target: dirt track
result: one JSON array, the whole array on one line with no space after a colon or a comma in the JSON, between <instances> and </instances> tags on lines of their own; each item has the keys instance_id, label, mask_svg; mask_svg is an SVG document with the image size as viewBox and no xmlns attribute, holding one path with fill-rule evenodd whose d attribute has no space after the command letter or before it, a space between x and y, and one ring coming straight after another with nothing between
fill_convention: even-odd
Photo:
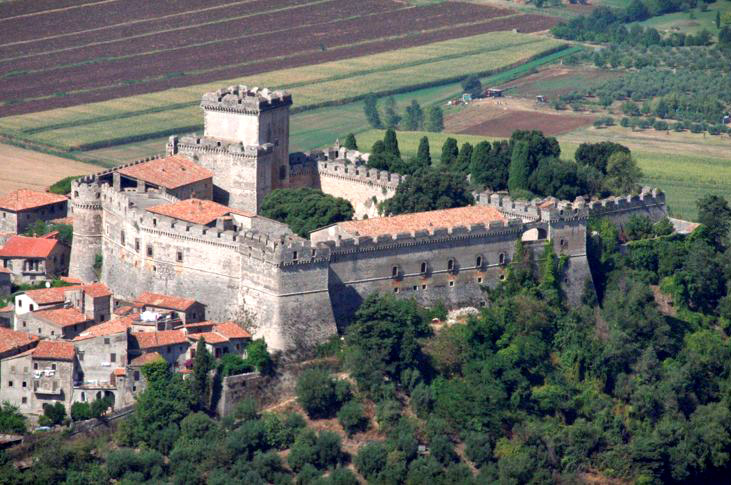
<instances>
[{"instance_id":1,"label":"dirt track","mask_svg":"<svg viewBox=\"0 0 731 485\"><path fill-rule=\"evenodd\" d=\"M28 150L9 145L0 144L0 196L20 188L29 188L37 190L46 190L48 186L66 176L87 174L101 171L101 167L95 165L87 164L68 159Z\"/></svg>"}]
</instances>

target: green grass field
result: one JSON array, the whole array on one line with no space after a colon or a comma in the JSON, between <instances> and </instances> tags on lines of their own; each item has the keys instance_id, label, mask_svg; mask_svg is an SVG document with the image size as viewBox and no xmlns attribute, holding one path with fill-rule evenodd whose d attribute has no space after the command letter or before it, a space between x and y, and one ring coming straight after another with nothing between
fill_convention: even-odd
<instances>
[{"instance_id":1,"label":"green grass field","mask_svg":"<svg viewBox=\"0 0 731 485\"><path fill-rule=\"evenodd\" d=\"M246 78L228 80L37 113L0 118L0 133L63 150L86 149L163 136L173 132L190 131L201 125L198 103L201 93L237 83L287 89L293 94L297 110L344 102L361 97L370 92L379 93L398 92L450 82L473 73L486 73L504 69L558 47L562 42L538 36L508 32L496 32L395 51L316 65L270 72Z\"/></svg>"},{"instance_id":2,"label":"green grass field","mask_svg":"<svg viewBox=\"0 0 731 485\"><path fill-rule=\"evenodd\" d=\"M666 193L668 205L672 215L683 218L692 219L696 216L695 201L706 194L712 193L731 198L731 159L684 152L673 153L673 146L665 148L635 143L628 143L644 174L643 184L659 187ZM460 145L465 142L475 144L484 140L491 141L497 139L470 135L455 135L443 133L411 132L398 132L399 147L405 156L415 155L421 136L429 136L432 158L438 158L442 145L448 136L455 138ZM357 143L363 150L368 151L374 142L383 138L383 130L370 130L357 135ZM558 137L562 150L562 157L571 160L578 146L575 135L567 137Z\"/></svg>"},{"instance_id":3,"label":"green grass field","mask_svg":"<svg viewBox=\"0 0 731 485\"><path fill-rule=\"evenodd\" d=\"M678 12L654 17L639 23L646 27L652 27L660 31L673 32L681 32L693 34L705 29L715 36L719 31L715 24L716 12L719 11L722 15L726 12L731 11L731 2L725 0L721 0L708 5L707 11L703 12L697 8L687 12Z\"/></svg>"}]
</instances>

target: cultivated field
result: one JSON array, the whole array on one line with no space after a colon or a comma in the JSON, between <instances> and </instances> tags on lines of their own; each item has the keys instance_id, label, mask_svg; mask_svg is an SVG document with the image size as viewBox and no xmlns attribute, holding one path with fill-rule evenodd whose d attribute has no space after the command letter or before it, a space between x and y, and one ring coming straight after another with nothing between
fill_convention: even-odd
<instances>
[{"instance_id":1,"label":"cultivated field","mask_svg":"<svg viewBox=\"0 0 731 485\"><path fill-rule=\"evenodd\" d=\"M621 72L589 68L585 66L580 67L558 66L552 66L500 85L508 95L532 98L541 94L551 100L576 90L577 86L588 87L599 84L605 80L622 76Z\"/></svg>"},{"instance_id":2,"label":"cultivated field","mask_svg":"<svg viewBox=\"0 0 731 485\"><path fill-rule=\"evenodd\" d=\"M70 175L82 175L97 172L101 169L98 166L28 150L9 145L0 144L0 196L20 188L27 188L44 191L52 184L61 179Z\"/></svg>"},{"instance_id":3,"label":"cultivated field","mask_svg":"<svg viewBox=\"0 0 731 485\"><path fill-rule=\"evenodd\" d=\"M619 128L600 129L588 128L557 137L562 149L562 158L572 159L575 151L581 142L613 141L624 144L630 148L644 174L643 183L661 188L666 194L671 213L678 217L693 219L696 215L695 200L708 193L731 196L731 161L727 158L731 150L731 137L704 137L700 134L684 134L676 139L671 134L666 141L651 137L649 133L635 133ZM415 155L421 136L429 136L432 155L438 159L441 147L447 137L456 138L460 145L464 142L475 144L483 140L491 141L499 138L459 134L412 132L398 132L399 145L403 156ZM383 130L370 130L356 135L359 146L366 150L377 140L383 138Z\"/></svg>"},{"instance_id":4,"label":"cultivated field","mask_svg":"<svg viewBox=\"0 0 731 485\"><path fill-rule=\"evenodd\" d=\"M4 118L0 118L0 130L12 136L64 150L87 150L165 136L173 133L200 130L201 117L198 105L201 93L239 82L244 84L284 88L292 92L297 110L343 102L360 97L370 92L394 92L410 90L460 79L471 73L484 73L507 68L556 49L565 44L544 37L508 32L494 32L390 52L315 65L269 72L257 75L107 101Z\"/></svg>"},{"instance_id":5,"label":"cultivated field","mask_svg":"<svg viewBox=\"0 0 731 485\"><path fill-rule=\"evenodd\" d=\"M110 0L66 8L64 2L36 1L38 12L30 13L14 2L0 5L0 100L0 116L44 110L254 74L295 66L311 65L328 61L405 48L447 39L489 32L517 29L523 32L543 31L556 23L554 18L515 12L505 8L461 2L414 6L391 0L255 0L233 1L215 0L204 7L192 0L170 0L155 2L144 0Z\"/></svg>"}]
</instances>

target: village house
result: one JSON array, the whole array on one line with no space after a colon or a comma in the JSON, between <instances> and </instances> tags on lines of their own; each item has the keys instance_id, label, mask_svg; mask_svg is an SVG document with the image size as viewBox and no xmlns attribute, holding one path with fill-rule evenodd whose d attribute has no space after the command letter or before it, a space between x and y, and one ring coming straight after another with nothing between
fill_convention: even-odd
<instances>
[{"instance_id":1,"label":"village house","mask_svg":"<svg viewBox=\"0 0 731 485\"><path fill-rule=\"evenodd\" d=\"M18 317L26 313L33 311L58 307L64 304L65 300L65 292L75 287L73 286L68 286L64 287L57 287L45 288L34 290L30 290L15 296L14 308L15 314L15 330L21 330L18 325Z\"/></svg>"},{"instance_id":2,"label":"village house","mask_svg":"<svg viewBox=\"0 0 731 485\"><path fill-rule=\"evenodd\" d=\"M201 303L191 299L148 292L144 292L137 297L134 304L142 312L151 312L161 314L172 312L176 314L182 324L193 323L202 321L205 316L205 306Z\"/></svg>"},{"instance_id":3,"label":"village house","mask_svg":"<svg viewBox=\"0 0 731 485\"><path fill-rule=\"evenodd\" d=\"M39 310L24 314L20 319L17 330L26 331L41 338L55 340L60 339L64 339L68 340L72 339L87 328L94 324L94 321L74 307L67 308L58 308L43 310Z\"/></svg>"},{"instance_id":4,"label":"village house","mask_svg":"<svg viewBox=\"0 0 731 485\"><path fill-rule=\"evenodd\" d=\"M188 159L181 156L169 156L123 167L116 172L115 183L119 183L120 188L135 187L142 191L152 188L168 193L180 199L187 199L193 197L201 199L211 199L213 192L213 173Z\"/></svg>"},{"instance_id":5,"label":"village house","mask_svg":"<svg viewBox=\"0 0 731 485\"><path fill-rule=\"evenodd\" d=\"M130 337L130 343L128 351L130 358L134 359L139 356L148 353L157 353L175 369L184 367L185 362L189 356L188 351L190 344L188 340L186 332L182 330L165 330L164 331L133 333Z\"/></svg>"},{"instance_id":6,"label":"village house","mask_svg":"<svg viewBox=\"0 0 731 485\"><path fill-rule=\"evenodd\" d=\"M68 287L64 293L64 303L69 304L80 311L89 319L97 323L109 320L112 312L112 294L108 287L102 283L93 283L87 285Z\"/></svg>"},{"instance_id":7,"label":"village house","mask_svg":"<svg viewBox=\"0 0 731 485\"><path fill-rule=\"evenodd\" d=\"M11 404L18 407L21 413L28 416L38 416L43 414L43 404L61 402L69 412L73 394L73 380L75 364L75 350L72 342L40 340L34 348L18 354L0 360L0 373L2 397Z\"/></svg>"},{"instance_id":8,"label":"village house","mask_svg":"<svg viewBox=\"0 0 731 485\"><path fill-rule=\"evenodd\" d=\"M64 196L46 192L40 192L27 189L19 189L0 198L0 232L19 234L25 232L38 220L47 221L66 217L68 208L68 198Z\"/></svg>"},{"instance_id":9,"label":"village house","mask_svg":"<svg viewBox=\"0 0 731 485\"><path fill-rule=\"evenodd\" d=\"M0 360L26 351L36 346L39 340L39 338L24 332L20 332L4 327L0 327ZM2 382L0 382L0 387L2 386Z\"/></svg>"},{"instance_id":10,"label":"village house","mask_svg":"<svg viewBox=\"0 0 731 485\"><path fill-rule=\"evenodd\" d=\"M14 236L9 238L0 250L0 258L2 267L10 271L14 284L34 283L39 281L50 280L66 272L68 268L70 249L67 245L56 239L57 231L42 237Z\"/></svg>"},{"instance_id":11,"label":"village house","mask_svg":"<svg viewBox=\"0 0 731 485\"><path fill-rule=\"evenodd\" d=\"M194 324L186 325L185 329L188 334L188 339L191 343L190 354L191 359L195 357L195 350L198 340L202 338L204 340L206 348L215 358L219 358L226 354L230 353L238 355L242 357L246 357L246 348L252 337L250 333L234 322L226 322L222 323L214 322L204 322Z\"/></svg>"}]
</instances>

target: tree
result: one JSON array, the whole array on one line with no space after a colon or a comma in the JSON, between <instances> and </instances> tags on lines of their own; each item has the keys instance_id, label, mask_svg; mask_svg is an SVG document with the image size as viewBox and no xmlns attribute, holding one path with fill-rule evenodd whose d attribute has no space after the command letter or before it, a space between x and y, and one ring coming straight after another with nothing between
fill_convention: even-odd
<instances>
[{"instance_id":1,"label":"tree","mask_svg":"<svg viewBox=\"0 0 731 485\"><path fill-rule=\"evenodd\" d=\"M388 453L386 447L380 442L370 442L360 448L354 460L355 465L359 473L371 482L386 466Z\"/></svg>"},{"instance_id":2,"label":"tree","mask_svg":"<svg viewBox=\"0 0 731 485\"><path fill-rule=\"evenodd\" d=\"M304 371L297 380L296 393L300 404L309 416L316 418L328 417L335 414L340 403L336 391L336 382L325 369L319 368L311 368Z\"/></svg>"},{"instance_id":3,"label":"tree","mask_svg":"<svg viewBox=\"0 0 731 485\"><path fill-rule=\"evenodd\" d=\"M246 349L246 363L254 368L259 372L266 375L272 371L273 363L265 341L262 337L261 339L255 339L250 343L248 345Z\"/></svg>"},{"instance_id":4,"label":"tree","mask_svg":"<svg viewBox=\"0 0 731 485\"><path fill-rule=\"evenodd\" d=\"M378 129L383 128L383 124L380 117L377 106L377 98L372 94L365 97L364 104L364 112L366 119L372 128Z\"/></svg>"},{"instance_id":5,"label":"tree","mask_svg":"<svg viewBox=\"0 0 731 485\"><path fill-rule=\"evenodd\" d=\"M82 176L68 176L56 182L49 187L49 191L56 194L63 195L68 195L71 191L71 185L73 181L81 177Z\"/></svg>"},{"instance_id":6,"label":"tree","mask_svg":"<svg viewBox=\"0 0 731 485\"><path fill-rule=\"evenodd\" d=\"M444 127L443 118L443 111L441 107L437 106L432 106L427 109L425 125L424 127L426 131L433 132L439 132L443 131Z\"/></svg>"},{"instance_id":7,"label":"tree","mask_svg":"<svg viewBox=\"0 0 731 485\"><path fill-rule=\"evenodd\" d=\"M0 406L0 433L22 434L26 432L27 428L26 422L26 418L21 414L16 406L11 405L8 401L4 401Z\"/></svg>"},{"instance_id":8,"label":"tree","mask_svg":"<svg viewBox=\"0 0 731 485\"><path fill-rule=\"evenodd\" d=\"M392 155L396 157L400 158L401 154L399 148L396 132L393 128L388 128L385 133L383 142L384 144L384 153Z\"/></svg>"},{"instance_id":9,"label":"tree","mask_svg":"<svg viewBox=\"0 0 731 485\"><path fill-rule=\"evenodd\" d=\"M383 119L387 128L393 128L397 127L401 119L397 112L397 107L396 102L393 96L389 96L386 100L384 108L384 114Z\"/></svg>"},{"instance_id":10,"label":"tree","mask_svg":"<svg viewBox=\"0 0 731 485\"><path fill-rule=\"evenodd\" d=\"M616 195L628 194L635 190L637 184L642 176L642 173L632 156L624 151L612 153L607 162L607 167L605 183L608 190Z\"/></svg>"},{"instance_id":11,"label":"tree","mask_svg":"<svg viewBox=\"0 0 731 485\"><path fill-rule=\"evenodd\" d=\"M604 175L607 171L607 163L610 156L617 152L622 152L630 155L630 149L620 144L610 142L601 142L597 143L581 143L575 153L575 159L578 164L590 166L598 170Z\"/></svg>"},{"instance_id":12,"label":"tree","mask_svg":"<svg viewBox=\"0 0 731 485\"><path fill-rule=\"evenodd\" d=\"M349 133L346 137L345 141L343 146L349 150L358 150L358 148L355 135L353 133Z\"/></svg>"},{"instance_id":13,"label":"tree","mask_svg":"<svg viewBox=\"0 0 731 485\"><path fill-rule=\"evenodd\" d=\"M210 380L208 374L213 366L213 359L211 355L208 351L205 344L205 341L202 337L197 340L193 365L193 374L190 381L192 395L197 409L202 410L207 408L209 400L210 384Z\"/></svg>"},{"instance_id":14,"label":"tree","mask_svg":"<svg viewBox=\"0 0 731 485\"><path fill-rule=\"evenodd\" d=\"M442 166L449 170L453 168L459 154L458 149L457 140L449 136L445 141L442 147L440 161Z\"/></svg>"},{"instance_id":15,"label":"tree","mask_svg":"<svg viewBox=\"0 0 731 485\"><path fill-rule=\"evenodd\" d=\"M727 201L723 196L707 194L696 202L698 210L698 221L705 226L713 244L720 249L726 245L731 227L731 209Z\"/></svg>"},{"instance_id":16,"label":"tree","mask_svg":"<svg viewBox=\"0 0 731 485\"><path fill-rule=\"evenodd\" d=\"M630 217L624 227L625 234L629 240L637 240L652 237L654 234L652 221L646 216L639 215L635 214Z\"/></svg>"},{"instance_id":17,"label":"tree","mask_svg":"<svg viewBox=\"0 0 731 485\"><path fill-rule=\"evenodd\" d=\"M403 126L405 130L416 131L423 129L424 123L424 114L422 109L416 100L412 100L410 105L406 109L405 115L403 121Z\"/></svg>"},{"instance_id":18,"label":"tree","mask_svg":"<svg viewBox=\"0 0 731 485\"><path fill-rule=\"evenodd\" d=\"M266 217L286 223L295 233L303 237L308 237L310 232L333 223L352 219L354 211L351 204L347 200L331 196L311 188L300 188L296 189L275 189L264 198L261 209L261 214Z\"/></svg>"},{"instance_id":19,"label":"tree","mask_svg":"<svg viewBox=\"0 0 731 485\"><path fill-rule=\"evenodd\" d=\"M524 141L520 141L514 146L511 158L509 170L508 187L509 191L514 194L528 189L529 185L530 167L529 155L530 156L528 143Z\"/></svg>"},{"instance_id":20,"label":"tree","mask_svg":"<svg viewBox=\"0 0 731 485\"><path fill-rule=\"evenodd\" d=\"M473 146L469 142L465 142L461 147L458 152L457 159L453 170L458 173L464 174L468 173L473 152Z\"/></svg>"},{"instance_id":21,"label":"tree","mask_svg":"<svg viewBox=\"0 0 731 485\"><path fill-rule=\"evenodd\" d=\"M482 86L479 77L474 75L470 75L461 82L461 85L464 92L471 95L474 98L478 98L482 96Z\"/></svg>"},{"instance_id":22,"label":"tree","mask_svg":"<svg viewBox=\"0 0 731 485\"><path fill-rule=\"evenodd\" d=\"M431 166L432 162L430 151L429 141L428 137L424 136L420 140L417 152L416 160L419 165L423 167L427 167Z\"/></svg>"},{"instance_id":23,"label":"tree","mask_svg":"<svg viewBox=\"0 0 731 485\"><path fill-rule=\"evenodd\" d=\"M64 405L60 402L53 403L55 404L44 403L42 408L44 414L40 417L39 422L42 426L52 426L62 424L66 416L66 410Z\"/></svg>"},{"instance_id":24,"label":"tree","mask_svg":"<svg viewBox=\"0 0 731 485\"><path fill-rule=\"evenodd\" d=\"M727 49L731 46L731 26L726 25L720 31L718 35L719 43L722 48Z\"/></svg>"},{"instance_id":25,"label":"tree","mask_svg":"<svg viewBox=\"0 0 731 485\"><path fill-rule=\"evenodd\" d=\"M393 197L383 202L383 212L387 215L394 215L413 212L418 212L467 206L473 203L473 198L467 187L464 177L457 174L443 173L430 169L416 173L400 183Z\"/></svg>"},{"instance_id":26,"label":"tree","mask_svg":"<svg viewBox=\"0 0 731 485\"><path fill-rule=\"evenodd\" d=\"M503 190L507 188L509 168L511 158L510 147L509 143L505 141L495 141L491 146L489 142L484 141L476 145L471 158L469 171L471 175L473 183L484 185L494 191Z\"/></svg>"},{"instance_id":27,"label":"tree","mask_svg":"<svg viewBox=\"0 0 731 485\"><path fill-rule=\"evenodd\" d=\"M364 415L362 406L357 401L350 401L342 406L337 414L338 420L348 435L348 436L352 436L355 432L362 431L368 426L368 418Z\"/></svg>"}]
</instances>

